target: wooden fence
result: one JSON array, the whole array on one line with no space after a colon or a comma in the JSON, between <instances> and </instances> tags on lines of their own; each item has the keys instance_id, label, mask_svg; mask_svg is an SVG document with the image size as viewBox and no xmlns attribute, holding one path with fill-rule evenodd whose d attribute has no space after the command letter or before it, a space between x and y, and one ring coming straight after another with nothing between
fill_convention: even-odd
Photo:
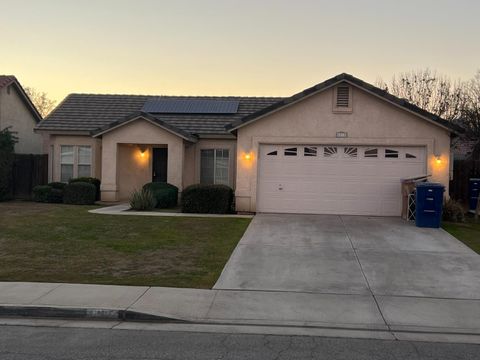
<instances>
[{"instance_id":1,"label":"wooden fence","mask_svg":"<svg viewBox=\"0 0 480 360\"><path fill-rule=\"evenodd\" d=\"M454 163L453 175L453 179L450 183L450 196L456 200L463 202L468 201L468 194L469 178L480 178L480 160L474 160L470 159L468 160L456 160Z\"/></svg>"},{"instance_id":2,"label":"wooden fence","mask_svg":"<svg viewBox=\"0 0 480 360\"><path fill-rule=\"evenodd\" d=\"M48 183L48 155L44 154L40 155L24 154L14 154L14 162L12 174L12 190L14 198L19 199L31 199L32 191L33 187L37 185L42 185Z\"/></svg>"}]
</instances>

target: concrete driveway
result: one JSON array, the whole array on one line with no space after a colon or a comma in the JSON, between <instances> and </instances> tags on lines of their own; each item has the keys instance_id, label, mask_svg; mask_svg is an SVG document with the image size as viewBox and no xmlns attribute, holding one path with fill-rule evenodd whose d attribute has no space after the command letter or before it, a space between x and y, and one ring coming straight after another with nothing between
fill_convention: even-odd
<instances>
[{"instance_id":1,"label":"concrete driveway","mask_svg":"<svg viewBox=\"0 0 480 360\"><path fill-rule=\"evenodd\" d=\"M422 323L422 317L431 317L429 324L434 324L438 321L454 326L463 326L457 321L468 321L472 313L480 313L480 256L441 229L421 229L399 218L387 217L334 216L326 215L291 215L261 214L256 216L230 258L214 288L226 290L246 290L325 294L348 295L358 299L372 299L388 323L390 316L397 325ZM476 323L480 320L475 314Z\"/></svg>"}]
</instances>

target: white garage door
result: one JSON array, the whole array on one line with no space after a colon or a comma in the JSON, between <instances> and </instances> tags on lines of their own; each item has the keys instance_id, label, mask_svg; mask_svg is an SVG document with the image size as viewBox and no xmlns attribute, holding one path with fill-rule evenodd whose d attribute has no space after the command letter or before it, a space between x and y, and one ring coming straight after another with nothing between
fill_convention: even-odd
<instances>
[{"instance_id":1,"label":"white garage door","mask_svg":"<svg viewBox=\"0 0 480 360\"><path fill-rule=\"evenodd\" d=\"M268 212L334 214L396 216L401 215L401 193L400 178L426 174L425 147L395 147L319 145L262 145L260 149L257 202L257 212Z\"/></svg>"}]
</instances>

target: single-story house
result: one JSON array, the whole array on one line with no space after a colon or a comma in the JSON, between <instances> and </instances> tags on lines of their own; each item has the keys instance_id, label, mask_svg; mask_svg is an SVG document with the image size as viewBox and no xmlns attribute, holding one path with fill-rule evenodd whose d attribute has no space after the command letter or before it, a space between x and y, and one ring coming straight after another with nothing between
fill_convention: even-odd
<instances>
[{"instance_id":1,"label":"single-story house","mask_svg":"<svg viewBox=\"0 0 480 360\"><path fill-rule=\"evenodd\" d=\"M451 123L348 74L341 74L290 97L204 97L70 94L36 129L45 134L45 145L50 155L50 178L55 181L67 181L70 177L91 176L100 178L102 201L119 201L127 199L132 191L151 181L166 181L182 189L194 183L226 184L235 189L237 211L255 212L313 213L398 216L401 212L400 179L431 173L431 180L448 186L450 169L450 143L456 129Z\"/></svg>"},{"instance_id":2,"label":"single-story house","mask_svg":"<svg viewBox=\"0 0 480 360\"><path fill-rule=\"evenodd\" d=\"M15 76L11 75L0 75L0 131L8 127L17 138L15 146L15 153L20 154L43 154L43 142L42 135L34 132L34 128L43 118L36 108Z\"/></svg>"}]
</instances>

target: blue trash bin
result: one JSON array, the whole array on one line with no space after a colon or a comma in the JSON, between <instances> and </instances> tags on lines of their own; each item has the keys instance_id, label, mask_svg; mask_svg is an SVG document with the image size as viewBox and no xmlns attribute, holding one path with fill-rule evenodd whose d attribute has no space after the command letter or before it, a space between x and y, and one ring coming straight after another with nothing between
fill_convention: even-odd
<instances>
[{"instance_id":1,"label":"blue trash bin","mask_svg":"<svg viewBox=\"0 0 480 360\"><path fill-rule=\"evenodd\" d=\"M473 178L469 179L469 196L468 194L469 200L469 208L471 211L475 211L476 209L478 198L480 194L480 178Z\"/></svg>"},{"instance_id":2,"label":"blue trash bin","mask_svg":"<svg viewBox=\"0 0 480 360\"><path fill-rule=\"evenodd\" d=\"M443 204L443 196L445 188L442 184L436 183L423 182L416 185L416 227L422 227L439 228L441 223Z\"/></svg>"}]
</instances>

